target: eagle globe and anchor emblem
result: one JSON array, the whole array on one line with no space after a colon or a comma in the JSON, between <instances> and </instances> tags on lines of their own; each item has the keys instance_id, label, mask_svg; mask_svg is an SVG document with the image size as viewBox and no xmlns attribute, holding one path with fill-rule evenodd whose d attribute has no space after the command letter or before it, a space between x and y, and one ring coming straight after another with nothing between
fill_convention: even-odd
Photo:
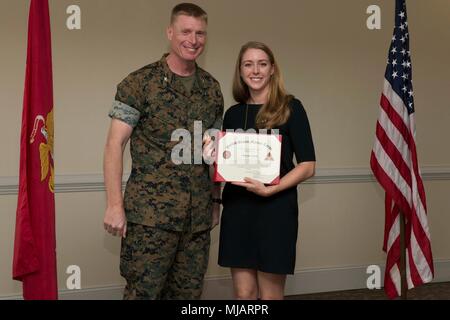
<instances>
[{"instance_id":1,"label":"eagle globe and anchor emblem","mask_svg":"<svg viewBox=\"0 0 450 320\"><path fill-rule=\"evenodd\" d=\"M39 150L41 171L40 179L42 183L50 174L48 185L50 192L54 193L54 171L53 158L54 136L54 131L53 108L45 118L41 115L36 116L34 123L32 132L30 138L30 144L34 143L40 126L40 133L44 138L45 143L41 142L39 146Z\"/></svg>"}]
</instances>

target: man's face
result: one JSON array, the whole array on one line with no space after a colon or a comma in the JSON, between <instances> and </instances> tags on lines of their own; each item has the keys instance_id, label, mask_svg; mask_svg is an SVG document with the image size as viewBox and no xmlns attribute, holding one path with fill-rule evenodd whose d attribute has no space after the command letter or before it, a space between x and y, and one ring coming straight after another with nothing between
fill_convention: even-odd
<instances>
[{"instance_id":1,"label":"man's face","mask_svg":"<svg viewBox=\"0 0 450 320\"><path fill-rule=\"evenodd\" d=\"M167 35L171 45L171 52L177 56L182 60L186 62L195 61L203 51L205 46L207 33L206 34L207 23L201 19L184 15L179 15L167 30Z\"/></svg>"}]
</instances>

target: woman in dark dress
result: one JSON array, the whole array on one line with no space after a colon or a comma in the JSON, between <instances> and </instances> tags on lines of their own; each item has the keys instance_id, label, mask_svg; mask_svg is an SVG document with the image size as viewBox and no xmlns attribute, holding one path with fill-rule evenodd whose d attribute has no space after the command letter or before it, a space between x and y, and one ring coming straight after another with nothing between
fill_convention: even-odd
<instances>
[{"instance_id":1,"label":"woman in dark dress","mask_svg":"<svg viewBox=\"0 0 450 320\"><path fill-rule=\"evenodd\" d=\"M233 95L238 104L228 109L224 117L223 130L250 129L277 129L282 136L281 165L280 173L281 179L278 185L267 185L252 179L245 179L246 182L225 184L223 195L223 211L221 221L219 256L219 265L231 268L235 295L239 299L283 299L286 275L294 273L298 224L297 185L313 176L315 171L315 153L308 118L300 101L285 92L279 68L272 52L266 45L256 42L250 42L242 47L237 61L233 86ZM294 154L298 164L294 166L293 159Z\"/></svg>"}]
</instances>

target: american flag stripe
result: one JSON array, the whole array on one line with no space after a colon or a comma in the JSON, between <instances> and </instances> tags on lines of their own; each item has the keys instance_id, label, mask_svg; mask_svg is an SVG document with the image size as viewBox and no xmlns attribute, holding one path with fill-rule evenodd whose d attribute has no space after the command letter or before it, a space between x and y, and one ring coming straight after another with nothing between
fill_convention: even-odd
<instances>
[{"instance_id":1,"label":"american flag stripe","mask_svg":"<svg viewBox=\"0 0 450 320\"><path fill-rule=\"evenodd\" d=\"M392 191L395 195L395 197L400 206L406 210L404 211L409 210L410 206L410 199L409 195L411 191L410 187L407 183L401 176L395 164L386 152L382 145L382 142L375 140L375 147L374 155L376 158L377 171L381 177L382 181L381 184L385 185L389 187L396 187Z\"/></svg>"},{"instance_id":2,"label":"american flag stripe","mask_svg":"<svg viewBox=\"0 0 450 320\"><path fill-rule=\"evenodd\" d=\"M383 106L379 121L377 123L377 138L374 149L374 154L377 161L374 165L378 165L380 170L384 172L384 184L396 188L392 197L398 199L399 206L404 208L404 213L410 212L419 219L411 219L413 231L408 252L408 266L407 270L408 288L415 287L414 283L425 283L431 281L432 277L432 272L429 266L433 262L426 258L420 245L416 238L415 234L419 234L419 238L424 239L421 243L425 243L425 251L430 249L426 243L430 238L426 215L422 200L424 193L418 192L419 187L417 182L415 170L410 169L414 167L410 155L411 150L404 147L410 145L411 149L415 149L414 139L409 132L405 140L406 134L400 134L400 129L404 132L405 126L399 120L398 114L386 97L396 95L393 91L383 96L384 99ZM391 251L393 245L398 242L398 250L392 251L392 255L398 255L400 250L400 245L399 241L400 229L399 215L397 214L389 232L388 243L388 251ZM391 278L396 288L400 288L400 276ZM396 271L398 269L397 263L395 264ZM398 274L394 271L391 276ZM399 296L400 291L396 290ZM398 151L402 148L403 152ZM395 145L392 141L396 141ZM406 141L410 141L409 145ZM409 166L407 161L411 163ZM390 172L389 176L386 172ZM416 208L419 209L416 213ZM391 117L387 116L389 113ZM392 183L388 182L390 179Z\"/></svg>"},{"instance_id":3,"label":"american flag stripe","mask_svg":"<svg viewBox=\"0 0 450 320\"><path fill-rule=\"evenodd\" d=\"M394 108L392 103L383 95L380 103L381 109L386 116L379 119L380 126L381 125L387 126L388 130L387 132L391 135L391 139L395 142L402 154L408 164L411 162L410 147L409 143L410 139L410 135L409 130L405 125L401 117Z\"/></svg>"},{"instance_id":4,"label":"american flag stripe","mask_svg":"<svg viewBox=\"0 0 450 320\"><path fill-rule=\"evenodd\" d=\"M414 288L414 283L412 279L413 275L417 275L417 273L415 270L415 265L414 263L410 263L410 252L411 252L407 247L406 250L406 256L407 258L405 262L406 264L406 272L407 286L409 289Z\"/></svg>"},{"instance_id":5,"label":"american flag stripe","mask_svg":"<svg viewBox=\"0 0 450 320\"><path fill-rule=\"evenodd\" d=\"M386 293L390 296L394 296L398 295L398 292L401 292L400 283L400 272L398 267L396 264L390 268L389 277L386 277L385 282Z\"/></svg>"},{"instance_id":6,"label":"american flag stripe","mask_svg":"<svg viewBox=\"0 0 450 320\"><path fill-rule=\"evenodd\" d=\"M389 231L388 241L387 250L390 251L393 246L395 242L395 241L399 241L400 231L400 216L397 214L395 217L394 223Z\"/></svg>"},{"instance_id":7,"label":"american flag stripe","mask_svg":"<svg viewBox=\"0 0 450 320\"><path fill-rule=\"evenodd\" d=\"M415 219L412 220L413 224L413 228L414 227L416 226L416 222L420 223L420 229L417 230L417 232L421 231L420 235L423 237L430 238L431 236L429 230L429 228L427 222L427 218L426 211L421 198L420 195L420 191L418 194L417 190L413 190L416 196L413 196L413 211L418 219L418 221ZM413 186L417 186L416 176L413 173L412 178L413 176L413 182L414 182ZM416 209L418 209L417 213Z\"/></svg>"},{"instance_id":8,"label":"american flag stripe","mask_svg":"<svg viewBox=\"0 0 450 320\"><path fill-rule=\"evenodd\" d=\"M400 212L405 216L405 250L406 257L405 266L407 285L409 289L431 281L434 273L430 232L428 227L425 192L419 169L415 139L414 101L412 87L412 72L409 47L409 36L405 0L396 0L396 25L390 48L380 104L380 115L377 122L375 140L370 162L374 175L385 191L385 232L383 249L387 254L385 280L385 291L391 299L401 294L401 285L400 262L401 253L400 242Z\"/></svg>"},{"instance_id":9,"label":"american flag stripe","mask_svg":"<svg viewBox=\"0 0 450 320\"><path fill-rule=\"evenodd\" d=\"M398 147L399 143L394 139L392 139L393 133L394 131L394 136L398 136L393 128L386 129L382 127L383 123L387 123L391 124L391 122L388 122L386 118L385 122L381 121L377 123L376 134L378 141L385 141L384 148L381 150L386 150L386 152L392 160L393 162L398 164L397 168L402 177L410 188L412 184L409 165L408 165L410 159L406 159L408 154L401 151ZM391 138L388 136L387 132L391 132ZM381 117L385 114L383 111Z\"/></svg>"},{"instance_id":10,"label":"american flag stripe","mask_svg":"<svg viewBox=\"0 0 450 320\"><path fill-rule=\"evenodd\" d=\"M404 137L404 129L401 125L401 123L398 119L398 117L391 113L389 115L390 104L383 94L381 104L380 117L378 123L385 131L390 133L392 141L401 154L405 162L409 164L411 160L409 149ZM396 122L397 126L393 123ZM407 170L410 170L409 166ZM397 128L399 125L400 129Z\"/></svg>"},{"instance_id":11,"label":"american flag stripe","mask_svg":"<svg viewBox=\"0 0 450 320\"><path fill-rule=\"evenodd\" d=\"M394 89L391 83L385 79L384 84L381 106L384 107L384 102L389 102L392 109L400 118L397 124L401 130L401 131L405 138L409 137L410 123L409 124L410 119L409 114L405 105L402 99Z\"/></svg>"},{"instance_id":12,"label":"american flag stripe","mask_svg":"<svg viewBox=\"0 0 450 320\"><path fill-rule=\"evenodd\" d=\"M414 231L411 241L412 242L411 247L414 251L412 253L415 268L417 268L418 272L418 276L420 276L422 280L422 282L427 282L432 280L433 276L432 271L429 265L430 262L425 255L423 250L422 249L420 244L417 240Z\"/></svg>"},{"instance_id":13,"label":"american flag stripe","mask_svg":"<svg viewBox=\"0 0 450 320\"><path fill-rule=\"evenodd\" d=\"M414 142L412 145L412 155L413 159L412 160L413 166L414 172L413 170L414 176L415 177L419 177L416 181L416 185L418 189L418 193L414 194L420 196L420 205L421 203L423 209L424 215L423 219L426 220L426 208L425 193L422 179L420 177L421 177L418 166L418 164L416 152L416 146Z\"/></svg>"}]
</instances>

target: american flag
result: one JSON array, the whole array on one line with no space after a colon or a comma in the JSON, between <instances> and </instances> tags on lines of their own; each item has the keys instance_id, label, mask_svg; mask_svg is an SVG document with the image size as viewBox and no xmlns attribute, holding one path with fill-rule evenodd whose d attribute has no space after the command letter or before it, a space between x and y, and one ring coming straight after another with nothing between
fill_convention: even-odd
<instances>
[{"instance_id":1,"label":"american flag","mask_svg":"<svg viewBox=\"0 0 450 320\"><path fill-rule=\"evenodd\" d=\"M387 253L384 287L388 297L393 298L401 296L400 254L400 211L404 214L405 220L406 276L409 289L431 281L434 274L429 228L428 228L425 192L418 165L415 141L415 120L414 97L412 83L412 70L407 17L405 0L396 0L395 27L389 52L383 90L380 105L380 115L377 122L375 143L371 155L371 168L376 178L385 191L385 229L383 250Z\"/></svg>"}]
</instances>

